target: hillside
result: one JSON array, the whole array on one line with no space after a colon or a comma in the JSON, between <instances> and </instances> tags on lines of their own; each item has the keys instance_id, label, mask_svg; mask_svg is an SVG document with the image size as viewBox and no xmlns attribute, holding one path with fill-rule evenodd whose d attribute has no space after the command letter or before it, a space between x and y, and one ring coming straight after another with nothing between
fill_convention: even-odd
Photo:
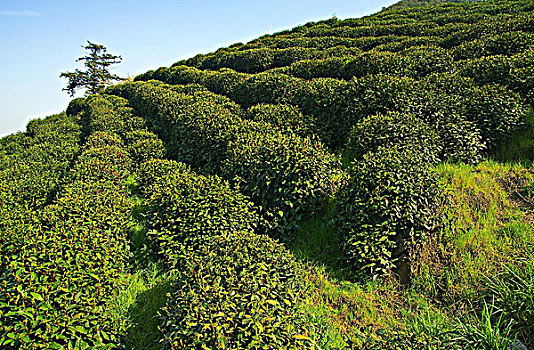
<instances>
[{"instance_id":1,"label":"hillside","mask_svg":"<svg viewBox=\"0 0 534 350\"><path fill-rule=\"evenodd\" d=\"M524 346L534 350L534 131L534 2L490 0L388 10L363 18L314 22L197 56L137 76L134 81L108 87L103 94L74 99L64 113L29 122L26 131L0 139L0 349L508 349Z\"/></svg>"}]
</instances>

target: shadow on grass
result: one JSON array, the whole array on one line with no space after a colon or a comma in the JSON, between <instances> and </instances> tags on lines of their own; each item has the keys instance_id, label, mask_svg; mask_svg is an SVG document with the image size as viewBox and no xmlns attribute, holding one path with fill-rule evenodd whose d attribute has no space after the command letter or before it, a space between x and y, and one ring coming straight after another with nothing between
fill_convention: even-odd
<instances>
[{"instance_id":1,"label":"shadow on grass","mask_svg":"<svg viewBox=\"0 0 534 350\"><path fill-rule=\"evenodd\" d=\"M524 125L513 132L490 152L490 156L497 161L502 162L518 162L528 166L531 165L534 160L534 112L533 110L523 118Z\"/></svg>"},{"instance_id":2,"label":"shadow on grass","mask_svg":"<svg viewBox=\"0 0 534 350\"><path fill-rule=\"evenodd\" d=\"M158 311L165 305L166 299L166 294L169 290L170 280L162 280L157 283L147 290L137 295L136 302L131 305L128 311L128 316L132 325L129 329L123 342L128 349L143 350L160 349L159 341L162 336L158 328L160 322L158 318Z\"/></svg>"},{"instance_id":3,"label":"shadow on grass","mask_svg":"<svg viewBox=\"0 0 534 350\"><path fill-rule=\"evenodd\" d=\"M350 275L349 270L343 262L343 255L341 249L341 240L337 231L330 222L332 217L332 211L333 207L329 206L312 216L304 220L299 224L300 228L293 233L291 242L286 245L298 260L317 266L323 267L330 277L341 280L349 279Z\"/></svg>"}]
</instances>

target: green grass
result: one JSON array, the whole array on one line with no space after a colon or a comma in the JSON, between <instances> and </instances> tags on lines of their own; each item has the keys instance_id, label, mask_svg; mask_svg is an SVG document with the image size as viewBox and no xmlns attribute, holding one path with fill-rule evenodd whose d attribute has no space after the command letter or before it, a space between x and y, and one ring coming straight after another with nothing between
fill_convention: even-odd
<instances>
[{"instance_id":1,"label":"green grass","mask_svg":"<svg viewBox=\"0 0 534 350\"><path fill-rule=\"evenodd\" d=\"M507 320L502 313L495 318L495 307L493 303L489 305L484 301L482 308L481 314L468 314L458 319L458 325L453 342L460 345L462 349L475 350L479 349L496 350L508 350L512 344L514 344L517 338L517 333L514 329L515 321L509 318Z\"/></svg>"},{"instance_id":2,"label":"green grass","mask_svg":"<svg viewBox=\"0 0 534 350\"><path fill-rule=\"evenodd\" d=\"M306 263L311 263L316 266L320 266L326 269L332 275L343 277L345 273L344 268L342 263L343 259L342 253L340 248L341 242L337 232L331 224L333 204L329 204L319 212L299 223L299 229L292 233L292 240L287 244L287 248L293 253L296 258Z\"/></svg>"},{"instance_id":3,"label":"green grass","mask_svg":"<svg viewBox=\"0 0 534 350\"><path fill-rule=\"evenodd\" d=\"M142 350L159 349L158 341L161 339L161 334L158 328L160 322L158 318L158 311L165 305L166 299L166 293L168 292L170 283L173 279L173 275L161 273L160 268L156 265L152 265L143 271L138 271L133 274L127 274L123 276L123 284L125 288L119 291L116 298L110 308L112 313L116 319L126 323L127 327L127 333L123 340L123 344L129 349Z\"/></svg>"},{"instance_id":4,"label":"green grass","mask_svg":"<svg viewBox=\"0 0 534 350\"><path fill-rule=\"evenodd\" d=\"M160 321L158 317L159 310L165 305L170 284L174 277L173 273L166 273L161 265L157 262L152 253L152 248L146 239L147 233L144 214L146 208L142 199L137 194L135 178L131 177L128 183L131 195L134 202L130 220L129 233L131 249L133 253L130 265L134 272L123 275L119 285L125 286L117 292L117 296L110 308L112 314L121 322L125 322L127 331L122 342L127 349L138 350L160 349L159 342L162 336L158 328Z\"/></svg>"},{"instance_id":5,"label":"green grass","mask_svg":"<svg viewBox=\"0 0 534 350\"><path fill-rule=\"evenodd\" d=\"M427 247L418 258L419 271L416 283L432 297L451 303L461 300L471 300L480 295L485 274L502 270L502 266L525 254L525 249L534 239L531 223L527 221L528 216L518 202L517 194L534 182L533 173L519 165L505 164L488 161L475 166L444 164L437 167L436 172L446 183L448 201L444 209L448 217L448 222L440 233L436 243Z\"/></svg>"},{"instance_id":6,"label":"green grass","mask_svg":"<svg viewBox=\"0 0 534 350\"><path fill-rule=\"evenodd\" d=\"M530 253L530 257L519 259L507 265L502 272L496 275L491 275L486 277L485 284L487 288L487 298L491 298L496 310L495 313L501 317L506 317L514 320L515 324L514 330L518 331L519 337L530 349L534 344L534 256ZM530 250L532 251L533 245L531 244Z\"/></svg>"},{"instance_id":7,"label":"green grass","mask_svg":"<svg viewBox=\"0 0 534 350\"><path fill-rule=\"evenodd\" d=\"M301 308L310 332L319 349L347 349L371 346L385 347L390 335L399 333L398 340L401 345L406 332L423 342L431 343L439 340L437 336L445 333L444 326L448 321L448 316L426 302L425 296L409 291L394 278L371 280L359 276L343 264L343 256L340 249L340 239L338 233L330 224L333 206L329 205L313 216L300 223L300 227L293 235L292 241L287 246L303 264L304 278L307 292L303 296Z\"/></svg>"},{"instance_id":8,"label":"green grass","mask_svg":"<svg viewBox=\"0 0 534 350\"><path fill-rule=\"evenodd\" d=\"M351 344L361 343L366 337L372 337L377 330L389 330L398 326L397 318L393 315L398 312L398 308L395 304L394 290L390 285L373 282L365 283L354 283L347 281L340 281L333 278L322 268L308 265L306 280L308 291L303 299L302 308L314 340L321 349L350 348Z\"/></svg>"}]
</instances>

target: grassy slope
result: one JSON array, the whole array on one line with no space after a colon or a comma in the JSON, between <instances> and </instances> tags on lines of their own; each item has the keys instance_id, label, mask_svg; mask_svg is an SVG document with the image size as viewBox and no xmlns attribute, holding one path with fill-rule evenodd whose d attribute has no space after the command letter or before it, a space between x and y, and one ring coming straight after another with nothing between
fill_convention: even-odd
<instances>
[{"instance_id":1,"label":"grassy slope","mask_svg":"<svg viewBox=\"0 0 534 350\"><path fill-rule=\"evenodd\" d=\"M437 347L440 341L451 342L451 330L459 331L457 343L460 349L470 340L479 344L498 340L501 334L494 317L480 312L484 310L484 303L493 303L492 316L503 314L507 323L519 317L507 305L523 305L525 316L505 335L511 337L516 335L525 343L532 343L532 290L534 283L531 267L525 274L522 269L532 263L531 253L534 240L532 229L533 199L531 189L534 184L534 173L530 167L488 161L476 166L444 164L435 169L449 192L449 203L443 208L451 218L450 224L437 235L429 239L417 250L412 269L412 285L401 285L394 279L364 282L350 282L343 278L344 270L340 263L341 257L336 250L336 233L323 224L325 217L311 219L303 225L291 249L308 265L310 290L305 307L309 310L311 323L317 324L321 348L329 349L354 344L392 348L396 346L422 346ZM506 294L511 286L509 276L514 271L525 279L514 286L517 296ZM403 343L402 335L415 337L414 343ZM386 339L394 338L399 331L401 335L392 343L385 345ZM491 321L485 330L483 321ZM512 300L504 300L504 294Z\"/></svg>"}]
</instances>

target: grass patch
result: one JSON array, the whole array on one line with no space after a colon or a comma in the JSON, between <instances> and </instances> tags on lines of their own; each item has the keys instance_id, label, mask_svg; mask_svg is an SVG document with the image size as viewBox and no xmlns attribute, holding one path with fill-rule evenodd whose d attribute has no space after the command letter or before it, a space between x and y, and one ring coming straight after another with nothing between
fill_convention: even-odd
<instances>
[{"instance_id":1,"label":"grass patch","mask_svg":"<svg viewBox=\"0 0 534 350\"><path fill-rule=\"evenodd\" d=\"M393 277L370 280L358 275L356 282L351 280L356 274L343 264L343 258L340 248L340 239L337 231L330 224L332 209L331 205L300 223L300 227L293 235L294 239L287 246L302 263L306 288L301 307L306 322L309 326L310 334L320 349L350 349L355 348L384 349L414 345L405 341L408 333L411 341L427 344L446 343L446 333L451 329L449 316L427 302L424 295L408 290Z\"/></svg>"},{"instance_id":2,"label":"grass patch","mask_svg":"<svg viewBox=\"0 0 534 350\"><path fill-rule=\"evenodd\" d=\"M118 284L124 287L116 292L116 297L110 307L110 311L116 320L126 326L126 331L121 342L125 348L135 350L151 350L160 348L159 341L163 337L158 327L160 323L158 311L165 305L170 284L174 277L172 273L165 273L161 265L153 255L153 249L147 240L147 231L145 223L145 217L146 207L143 200L138 194L135 178L131 177L127 182L131 197L134 204L131 213L130 224L128 228L132 255L129 267L135 272L124 274Z\"/></svg>"},{"instance_id":3,"label":"grass patch","mask_svg":"<svg viewBox=\"0 0 534 350\"><path fill-rule=\"evenodd\" d=\"M491 298L495 311L499 318L503 317L513 320L515 326L513 330L518 332L518 338L531 349L534 344L534 255L531 254L529 257L516 260L512 263L507 265L500 274L486 276L487 298Z\"/></svg>"},{"instance_id":4,"label":"grass patch","mask_svg":"<svg viewBox=\"0 0 534 350\"><path fill-rule=\"evenodd\" d=\"M509 350L515 342L517 338L517 333L514 329L515 323L513 319L505 319L501 313L500 316L495 317L495 307L493 303L489 305L484 301L480 315L474 314L467 314L458 319L458 326L455 332L454 343L458 345L463 349L475 350L479 349L498 350Z\"/></svg>"},{"instance_id":5,"label":"grass patch","mask_svg":"<svg viewBox=\"0 0 534 350\"><path fill-rule=\"evenodd\" d=\"M534 179L532 171L517 164L502 164L491 161L487 161L475 166L460 164L444 164L437 167L436 171L446 184L448 201L445 208L448 221L437 240L426 248L428 252L423 252L416 263L417 269L415 284L433 298L451 304L460 301L473 301L483 294L485 276L501 272L506 265L513 264L514 259L524 256L534 238L531 225L526 219L525 210L517 202L517 195L527 187L532 186Z\"/></svg>"},{"instance_id":6,"label":"grass patch","mask_svg":"<svg viewBox=\"0 0 534 350\"><path fill-rule=\"evenodd\" d=\"M160 347L158 343L162 336L158 328L160 322L158 318L158 312L166 303L166 293L168 292L170 283L173 279L172 275L166 274L162 274L159 267L154 264L144 270L123 276L122 284L126 287L119 291L116 298L110 308L114 318L126 323L127 331L122 342L128 349L142 350L159 349Z\"/></svg>"},{"instance_id":7,"label":"grass patch","mask_svg":"<svg viewBox=\"0 0 534 350\"><path fill-rule=\"evenodd\" d=\"M346 277L346 271L343 265L343 256L340 249L341 242L338 234L336 230L331 224L333 204L330 204L311 217L299 223L299 228L292 235L292 240L286 246L294 255L299 260L305 263L309 263L315 266L319 266L327 270L329 274L339 278Z\"/></svg>"},{"instance_id":8,"label":"grass patch","mask_svg":"<svg viewBox=\"0 0 534 350\"><path fill-rule=\"evenodd\" d=\"M311 327L310 332L318 346L322 349L349 348L362 344L362 340L378 331L390 330L399 324L394 316L397 311L394 303L395 297L392 287L375 283L362 284L336 280L330 277L328 272L323 268L308 265L305 279L308 288L308 292L305 297L302 306L307 322Z\"/></svg>"}]
</instances>

